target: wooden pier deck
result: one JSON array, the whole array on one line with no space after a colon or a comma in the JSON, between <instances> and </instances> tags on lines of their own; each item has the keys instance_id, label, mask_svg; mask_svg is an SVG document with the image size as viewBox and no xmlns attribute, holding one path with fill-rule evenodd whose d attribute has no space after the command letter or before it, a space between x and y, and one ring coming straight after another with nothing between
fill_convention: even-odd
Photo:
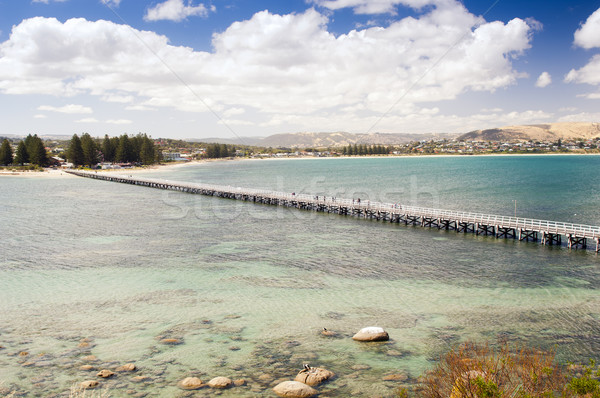
<instances>
[{"instance_id":1,"label":"wooden pier deck","mask_svg":"<svg viewBox=\"0 0 600 398\"><path fill-rule=\"evenodd\" d=\"M69 170L68 173L78 176L108 181L176 191L252 202L319 212L324 212L404 224L482 235L538 242L544 245L560 245L564 242L569 249L576 248L586 249L590 240L594 242L596 254L600 251L600 227L587 225L514 217L476 213L452 211L395 204L301 194L278 192L266 190L184 182L177 182L164 180L113 174Z\"/></svg>"}]
</instances>

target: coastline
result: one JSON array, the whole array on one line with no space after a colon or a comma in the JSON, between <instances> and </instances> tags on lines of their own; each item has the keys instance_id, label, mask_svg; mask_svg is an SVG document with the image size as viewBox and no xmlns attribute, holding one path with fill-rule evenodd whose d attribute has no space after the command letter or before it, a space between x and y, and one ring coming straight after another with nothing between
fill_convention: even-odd
<instances>
[{"instance_id":1,"label":"coastline","mask_svg":"<svg viewBox=\"0 0 600 398\"><path fill-rule=\"evenodd\" d=\"M205 163L235 161L270 161L293 160L313 160L317 159L322 160L348 159L417 158L443 158L466 157L520 157L533 156L537 157L544 156L600 156L600 153L493 153L491 154L418 154L384 155L344 156L308 157L278 157L256 158L227 158L195 160L187 162L181 162L153 165L145 167L139 167L119 169L108 169L96 170L97 172L119 174L135 174L152 172L189 167ZM42 171L16 171L4 170L0 171L0 177L51 178L69 178L74 176L64 172L64 169L45 169Z\"/></svg>"}]
</instances>

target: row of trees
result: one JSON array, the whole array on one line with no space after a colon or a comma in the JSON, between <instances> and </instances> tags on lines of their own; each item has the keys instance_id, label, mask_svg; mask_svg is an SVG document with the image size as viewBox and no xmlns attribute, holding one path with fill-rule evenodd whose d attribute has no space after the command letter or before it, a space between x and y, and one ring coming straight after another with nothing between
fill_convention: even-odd
<instances>
[{"instance_id":1,"label":"row of trees","mask_svg":"<svg viewBox=\"0 0 600 398\"><path fill-rule=\"evenodd\" d=\"M145 134L139 134L130 138L126 133L118 137L110 138L107 134L101 142L92 138L89 134L85 133L80 137L76 134L73 135L66 153L67 160L77 166L85 165L92 166L100 162L133 163L153 164L160 160L160 151L155 150L154 141Z\"/></svg>"},{"instance_id":2,"label":"row of trees","mask_svg":"<svg viewBox=\"0 0 600 398\"><path fill-rule=\"evenodd\" d=\"M18 165L22 165L27 163L43 167L48 165L49 160L43 141L36 135L29 134L24 140L20 141L17 147L16 152L13 157L12 148L9 141L5 139L0 147L0 165L8 165L13 164Z\"/></svg>"},{"instance_id":3,"label":"row of trees","mask_svg":"<svg viewBox=\"0 0 600 398\"><path fill-rule=\"evenodd\" d=\"M349 145L342 148L342 155L366 155L383 154L387 154L392 151L392 147L386 147L382 145L372 145L368 146L364 144L359 145L355 144L353 145Z\"/></svg>"},{"instance_id":4,"label":"row of trees","mask_svg":"<svg viewBox=\"0 0 600 398\"><path fill-rule=\"evenodd\" d=\"M224 158L226 157L235 156L235 149L233 146L229 146L225 144L218 144L209 144L206 146L205 157L208 158Z\"/></svg>"}]
</instances>

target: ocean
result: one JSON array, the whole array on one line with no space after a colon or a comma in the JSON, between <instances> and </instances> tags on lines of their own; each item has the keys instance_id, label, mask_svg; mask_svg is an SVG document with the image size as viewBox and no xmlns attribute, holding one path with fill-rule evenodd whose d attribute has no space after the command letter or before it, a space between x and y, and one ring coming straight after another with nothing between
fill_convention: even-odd
<instances>
[{"instance_id":1,"label":"ocean","mask_svg":"<svg viewBox=\"0 0 600 398\"><path fill-rule=\"evenodd\" d=\"M85 380L99 380L113 397L174 397L185 393L175 384L188 375L207 381L217 376L246 380L246 385L222 391L201 389L198 396L274 396L271 389L277 380L292 380L305 363L335 371L336 378L318 388L322 396L393 396L400 386L410 386L447 351L466 339L493 344L502 341L556 350L558 360L586 362L600 353L600 262L594 250L578 250L376 221L145 188L69 176L64 178L2 177L0 186L0 397L15 390L17 396L68 396L70 387ZM506 215L600 225L600 156L548 156L336 158L213 162L149 172L152 178L217 184ZM369 344L352 341L351 336L365 326L380 326L390 334L390 342ZM95 376L99 369L112 368L133 361L139 370L103 380ZM321 336L323 327L338 333L334 338ZM83 364L92 364L93 371L79 369Z\"/></svg>"}]
</instances>

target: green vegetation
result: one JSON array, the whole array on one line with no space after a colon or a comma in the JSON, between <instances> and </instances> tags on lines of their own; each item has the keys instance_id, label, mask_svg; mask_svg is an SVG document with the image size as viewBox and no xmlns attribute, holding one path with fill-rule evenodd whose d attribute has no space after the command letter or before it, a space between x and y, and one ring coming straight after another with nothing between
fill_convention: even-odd
<instances>
[{"instance_id":1,"label":"green vegetation","mask_svg":"<svg viewBox=\"0 0 600 398\"><path fill-rule=\"evenodd\" d=\"M4 139L1 146L0 147L0 165L5 165L3 166L9 165L13 163L13 156L12 149L8 140L9 139Z\"/></svg>"},{"instance_id":2,"label":"green vegetation","mask_svg":"<svg viewBox=\"0 0 600 398\"><path fill-rule=\"evenodd\" d=\"M422 376L419 384L414 391L416 396L430 398L493 398L574 397L600 398L600 370L595 369L595 362L591 361L589 366L585 367L570 366L575 370L583 368L582 374L569 374L564 367L555 363L554 353L521 347L510 348L508 344L502 344L496 351L488 346L468 342L444 355L433 370ZM404 389L397 394L404 397L408 396L408 391Z\"/></svg>"},{"instance_id":3,"label":"green vegetation","mask_svg":"<svg viewBox=\"0 0 600 398\"><path fill-rule=\"evenodd\" d=\"M91 167L102 161L108 162L125 163L141 163L147 165L155 163L160 160L160 152L156 150L154 141L145 134L140 134L130 137L124 134L119 137L109 138L107 134L102 141L92 138L89 134L85 133L80 137L75 133L70 141L66 155L69 162L73 163L74 166L87 166Z\"/></svg>"},{"instance_id":4,"label":"green vegetation","mask_svg":"<svg viewBox=\"0 0 600 398\"><path fill-rule=\"evenodd\" d=\"M391 146L386 147L382 145L367 145L363 144L359 145L355 144L342 147L341 152L344 155L349 155L347 156L355 155L362 156L366 155L370 155L389 154L392 150Z\"/></svg>"}]
</instances>

